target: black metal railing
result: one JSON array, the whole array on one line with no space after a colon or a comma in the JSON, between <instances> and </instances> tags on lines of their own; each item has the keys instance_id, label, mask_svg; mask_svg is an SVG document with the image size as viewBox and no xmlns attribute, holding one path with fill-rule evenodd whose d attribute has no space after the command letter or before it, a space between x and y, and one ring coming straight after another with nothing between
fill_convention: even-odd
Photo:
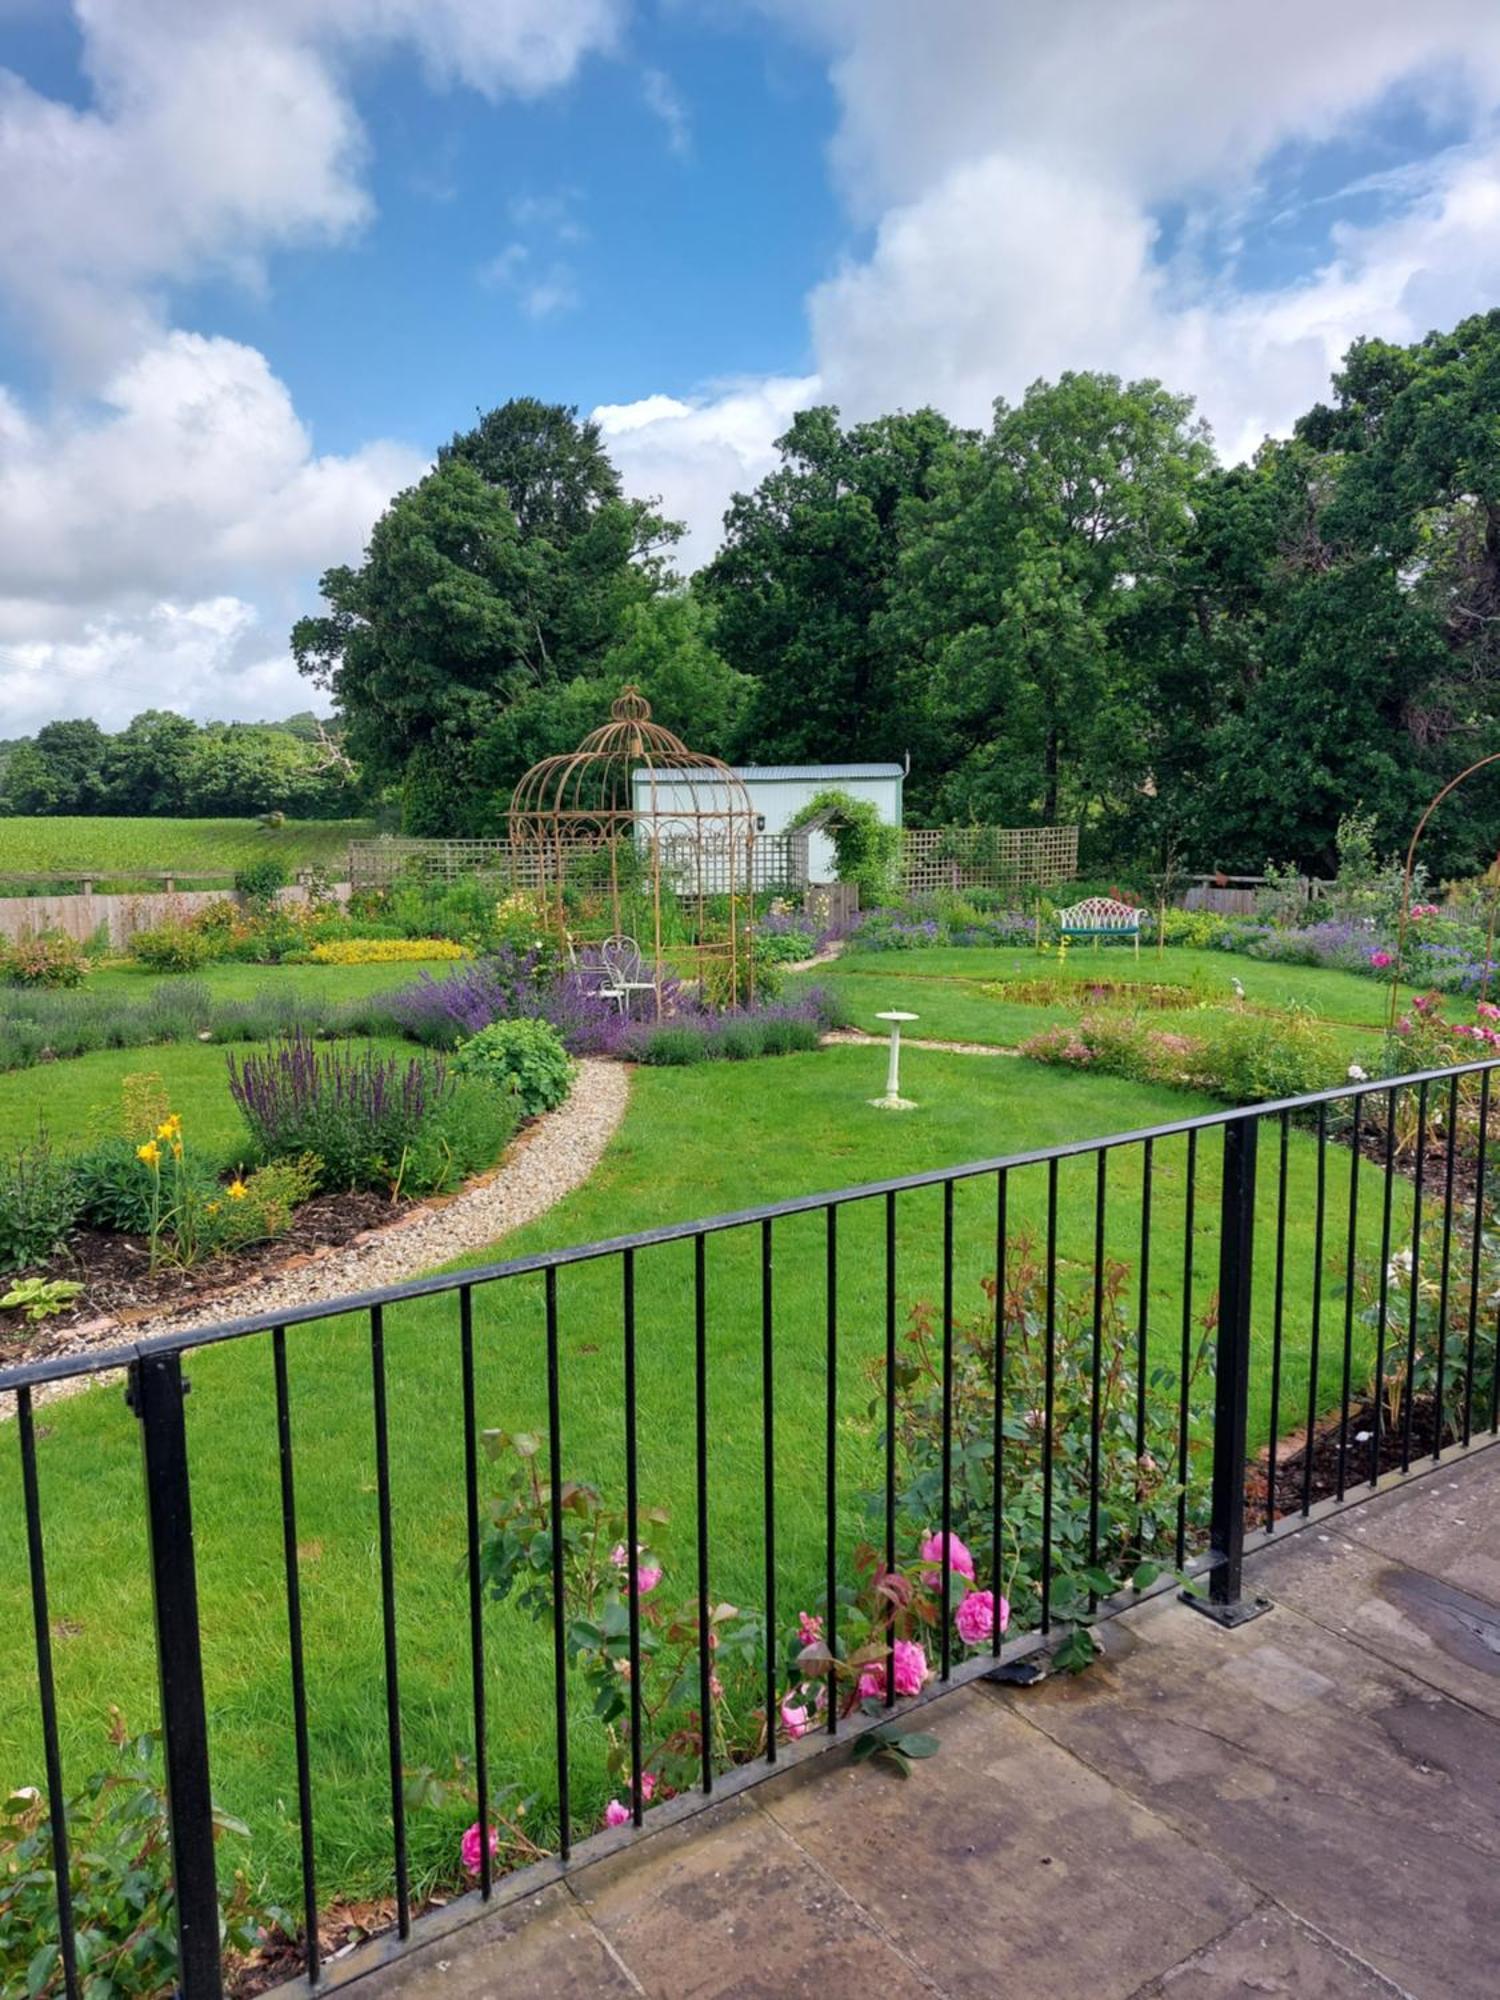
<instances>
[{"instance_id":1,"label":"black metal railing","mask_svg":"<svg viewBox=\"0 0 1500 2000\"><path fill-rule=\"evenodd\" d=\"M750 1781L790 1750L774 1720L789 1691L777 1608L821 1593L828 1649L839 1652L851 1545L865 1539L892 1576L914 1523L900 1484L910 1412L903 1402L903 1306L935 1297L935 1506L946 1552L960 1519L987 1524L996 1605L1025 1549L1036 1592L1027 1625L968 1647L955 1630L955 1568L943 1559L936 1589L936 1692L1057 1639L1060 1579L1069 1563L1087 1579L1086 1613L1110 1616L1133 1597L1098 1572L1105 1539L1123 1533L1100 1470L1113 1369L1134 1367L1134 1461L1166 1469L1161 1564L1194 1579L1202 1608L1230 1623L1255 1611L1242 1592L1247 1531L1263 1539L1315 1513L1319 1440L1332 1440L1331 1505L1376 1487L1389 1458L1401 1474L1500 1429L1496 1326L1482 1322L1492 1063L1476 1063L933 1171L503 1262L103 1352L60 1356L0 1371L0 1395L13 1399L63 1975L70 1996L81 1991L69 1889L66 1747L82 1726L63 1715L48 1576L49 1547L67 1523L43 1518L43 1485L54 1508L74 1441L61 1418L47 1432L48 1480L39 1479L38 1404L62 1385L123 1367L144 1463L144 1517L180 1944L180 1988L188 2000L222 1992L211 1771L217 1731L232 1718L233 1688L207 1693L193 1505L219 1468L193 1461L184 1360L198 1357L196 1407L232 1392L216 1351L267 1352L295 1817L303 1973L320 1982L319 1909L346 1885L319 1877L317 1691L308 1660L309 1576L299 1529L299 1472L322 1442L292 1428L295 1367L360 1370L369 1387L384 1774L389 1800L389 1893L402 1940L415 1923L403 1732L401 1593L414 1577L402 1540L412 1483L392 1423L427 1379L456 1374L461 1499L458 1559L418 1554L453 1599L468 1653L452 1662L481 1831L477 1903L498 1892L490 1848L496 1756L481 1434L500 1358L515 1397L545 1414L549 1519L562 1520L571 1455L609 1431L622 1463L626 1552L641 1548L643 1352L653 1405L644 1434L653 1467L691 1497L698 1712L710 1713L715 1579L727 1568L762 1591L764 1732L751 1766L726 1770L703 1728L698 1798ZM563 1615L555 1615L536 1736L548 1740L559 1859L575 1853L578 1705ZM959 1405L959 1294L993 1279L993 1408L977 1431ZM629 1587L627 1746L629 1818L639 1828L647 1799L641 1592ZM1080 1395L1059 1319L1077 1277L1088 1380ZM813 1735L829 1742L880 1719L829 1698ZM1038 1406L1007 1404L1019 1346L1037 1355ZM1041 1485L1021 1506L1011 1468L1024 1447L1038 1458ZM1194 1410L1189 1385L1205 1345L1214 1371L1211 1407ZM897 1699L895 1612L884 1630L884 1703ZM404 1331L395 1401L388 1315L422 1312ZM1145 1484L1137 1484L1130 1548L1147 1553ZM563 1539L551 1535L553 1611L564 1607ZM1082 1513L1059 1482L1066 1462L1085 1467ZM1287 1423L1302 1432L1300 1468L1287 1492ZM727 1454L741 1473L729 1517L721 1472ZM797 1231L797 1253L778 1282L778 1254ZM1148 1400L1162 1394L1174 1408L1148 1426ZM1015 1287L1022 1262L1037 1275L1026 1302ZM571 1393L587 1367L589 1399Z\"/></svg>"}]
</instances>

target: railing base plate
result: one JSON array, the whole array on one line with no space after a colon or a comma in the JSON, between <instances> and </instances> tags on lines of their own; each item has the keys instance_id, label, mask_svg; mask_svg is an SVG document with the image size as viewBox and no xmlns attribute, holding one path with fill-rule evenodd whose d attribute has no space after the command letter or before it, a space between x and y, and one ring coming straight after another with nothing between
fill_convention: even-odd
<instances>
[{"instance_id":1,"label":"railing base plate","mask_svg":"<svg viewBox=\"0 0 1500 2000\"><path fill-rule=\"evenodd\" d=\"M1230 1603L1221 1603L1185 1590L1178 1594L1181 1601L1212 1621L1226 1628L1234 1628L1252 1621L1274 1608L1272 1600L1262 1595L1241 1597Z\"/></svg>"}]
</instances>

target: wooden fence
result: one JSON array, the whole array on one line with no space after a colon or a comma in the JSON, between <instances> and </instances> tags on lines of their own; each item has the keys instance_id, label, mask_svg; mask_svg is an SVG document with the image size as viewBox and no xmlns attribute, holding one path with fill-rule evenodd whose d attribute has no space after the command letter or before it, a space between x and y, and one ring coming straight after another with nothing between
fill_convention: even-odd
<instances>
[{"instance_id":1,"label":"wooden fence","mask_svg":"<svg viewBox=\"0 0 1500 2000\"><path fill-rule=\"evenodd\" d=\"M1200 876L1191 879L1182 898L1182 907L1189 910L1203 910L1223 915L1254 915L1257 910L1260 894L1268 884L1265 876L1229 876L1220 874ZM1319 901L1334 884L1321 878L1304 877L1299 880L1303 896L1308 903Z\"/></svg>"},{"instance_id":2,"label":"wooden fence","mask_svg":"<svg viewBox=\"0 0 1500 2000\"><path fill-rule=\"evenodd\" d=\"M136 933L169 921L181 921L226 898L224 891L159 891L136 894L121 893L0 896L0 937L13 941L57 932L85 944L103 928L112 946L125 947ZM307 888L293 885L277 892L277 900L293 905L307 900ZM348 896L347 884L331 884L326 892L340 902Z\"/></svg>"},{"instance_id":3,"label":"wooden fence","mask_svg":"<svg viewBox=\"0 0 1500 2000\"><path fill-rule=\"evenodd\" d=\"M904 829L900 887L908 894L983 887L1009 890L1032 886L1049 887L1074 878L1077 874L1079 830L1076 826L1011 829L986 825Z\"/></svg>"}]
</instances>

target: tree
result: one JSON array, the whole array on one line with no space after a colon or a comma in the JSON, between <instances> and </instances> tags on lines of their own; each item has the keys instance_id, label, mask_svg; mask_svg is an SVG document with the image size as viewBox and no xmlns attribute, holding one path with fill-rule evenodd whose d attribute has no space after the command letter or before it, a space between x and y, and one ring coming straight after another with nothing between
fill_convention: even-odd
<instances>
[{"instance_id":1,"label":"tree","mask_svg":"<svg viewBox=\"0 0 1500 2000\"><path fill-rule=\"evenodd\" d=\"M679 532L643 503L624 499L592 425L578 423L574 412L525 401L506 405L445 447L433 472L395 499L374 529L363 565L330 570L321 582L329 613L299 621L291 638L299 668L330 689L347 724L349 750L376 780L412 780L411 803L427 831L457 831L472 823L475 745L496 717L529 692L595 676L634 606L647 602L663 584L662 551Z\"/></svg>"},{"instance_id":2,"label":"tree","mask_svg":"<svg viewBox=\"0 0 1500 2000\"><path fill-rule=\"evenodd\" d=\"M199 727L192 721L169 710L150 709L135 716L124 730L109 739L104 767L106 810L123 815L177 814L184 811L184 781L187 763Z\"/></svg>"},{"instance_id":3,"label":"tree","mask_svg":"<svg viewBox=\"0 0 1500 2000\"><path fill-rule=\"evenodd\" d=\"M921 715L898 653L893 653L880 626L897 570L905 509L929 493L964 434L931 409L842 429L837 410L824 406L799 413L777 445L782 462L751 495L736 494L726 517L726 543L700 580L718 613L716 641L730 665L758 682L741 734L741 753L759 760L820 761L834 754L896 757L912 746Z\"/></svg>"}]
</instances>

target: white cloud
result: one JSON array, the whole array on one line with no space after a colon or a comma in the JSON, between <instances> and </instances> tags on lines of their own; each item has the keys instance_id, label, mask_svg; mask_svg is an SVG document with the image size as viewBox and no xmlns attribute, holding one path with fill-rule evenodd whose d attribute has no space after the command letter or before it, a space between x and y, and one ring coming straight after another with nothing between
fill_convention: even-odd
<instances>
[{"instance_id":1,"label":"white cloud","mask_svg":"<svg viewBox=\"0 0 1500 2000\"><path fill-rule=\"evenodd\" d=\"M344 239L368 221L367 142L348 89L349 66L396 45L411 49L432 83L530 97L566 82L587 54L615 47L629 0L73 0L91 101L86 110L46 97L0 68L0 300L16 329L55 369L61 396L42 418L0 387L0 699L9 733L59 714L90 713L115 724L146 703L172 702L195 713L256 714L307 700L286 649L286 629L328 564L357 557L373 521L394 491L422 473L424 454L378 439L347 455L318 455L284 385L255 348L170 328L169 288L219 271L260 286L268 253L286 245ZM548 267L525 286L522 306L540 315L563 307L568 274Z\"/></svg>"},{"instance_id":2,"label":"white cloud","mask_svg":"<svg viewBox=\"0 0 1500 2000\"><path fill-rule=\"evenodd\" d=\"M684 100L670 77L659 68L647 67L642 73L642 94L648 110L663 123L671 151L680 157L686 157L692 150L691 120Z\"/></svg>"},{"instance_id":3,"label":"white cloud","mask_svg":"<svg viewBox=\"0 0 1500 2000\"><path fill-rule=\"evenodd\" d=\"M593 413L630 492L662 496L668 516L685 522L689 530L674 559L686 571L708 559L718 541L722 512L732 491L752 488L775 464L773 440L785 430L794 412L817 398L817 378L772 377L748 383L723 386L692 402L659 394L628 404L598 406Z\"/></svg>"},{"instance_id":4,"label":"white cloud","mask_svg":"<svg viewBox=\"0 0 1500 2000\"><path fill-rule=\"evenodd\" d=\"M610 416L622 465L648 470L670 510L690 516L699 555L742 467L765 462L795 398L836 402L851 419L932 402L963 423L983 423L997 394L1016 399L1032 380L1075 367L1154 375L1196 396L1228 458L1243 456L1323 394L1342 352L1362 332L1408 341L1500 295L1500 147L1490 134L1500 102L1500 11L1467 1L1269 0L1238 10L1191 0L1067 0L1041 10L983 0L761 0L763 9L825 49L842 113L831 156L853 216L872 228L870 247L818 284L808 301L816 373L799 381L774 376L682 409L655 396ZM1233 268L1204 270L1197 247L1242 228L1277 149L1310 148L1367 131L1395 92L1414 116L1466 123L1471 142L1379 176L1386 213L1364 227L1335 224L1321 267L1260 290L1237 286ZM1169 202L1184 212L1184 251L1161 260L1156 215Z\"/></svg>"}]
</instances>

